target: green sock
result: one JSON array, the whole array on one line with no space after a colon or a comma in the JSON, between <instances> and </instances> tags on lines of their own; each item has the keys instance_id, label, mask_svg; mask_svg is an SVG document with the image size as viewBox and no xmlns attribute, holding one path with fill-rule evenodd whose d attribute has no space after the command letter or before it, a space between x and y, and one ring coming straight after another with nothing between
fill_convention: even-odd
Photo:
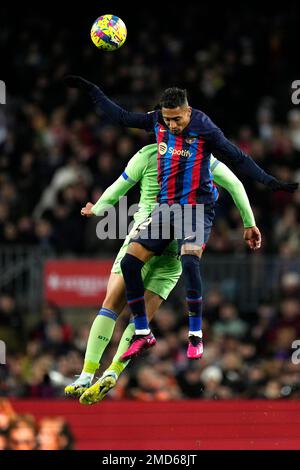
<instances>
[{"instance_id":1,"label":"green sock","mask_svg":"<svg viewBox=\"0 0 300 470\"><path fill-rule=\"evenodd\" d=\"M89 334L83 369L83 372L94 374L99 366L100 360L105 349L109 343L111 339L114 329L117 317L117 314L111 310L102 307L94 321Z\"/></svg>"},{"instance_id":2,"label":"green sock","mask_svg":"<svg viewBox=\"0 0 300 470\"><path fill-rule=\"evenodd\" d=\"M133 322L129 323L122 336L116 353L114 357L113 358L112 362L107 369L107 370L111 370L113 371L119 376L123 371L130 361L130 359L124 362L119 360L120 356L126 351L127 351L129 344L135 332L135 327Z\"/></svg>"}]
</instances>

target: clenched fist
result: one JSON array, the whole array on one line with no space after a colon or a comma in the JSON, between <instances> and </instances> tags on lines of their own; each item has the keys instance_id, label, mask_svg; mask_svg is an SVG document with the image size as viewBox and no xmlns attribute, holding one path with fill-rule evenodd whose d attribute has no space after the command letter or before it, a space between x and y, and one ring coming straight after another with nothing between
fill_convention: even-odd
<instances>
[{"instance_id":1,"label":"clenched fist","mask_svg":"<svg viewBox=\"0 0 300 470\"><path fill-rule=\"evenodd\" d=\"M90 217L94 215L92 211L93 205L91 202L86 203L86 206L81 209L81 215L83 216Z\"/></svg>"},{"instance_id":2,"label":"clenched fist","mask_svg":"<svg viewBox=\"0 0 300 470\"><path fill-rule=\"evenodd\" d=\"M246 228L244 231L244 239L249 247L253 250L258 250L261 246L261 234L259 230L255 225L254 227Z\"/></svg>"}]
</instances>

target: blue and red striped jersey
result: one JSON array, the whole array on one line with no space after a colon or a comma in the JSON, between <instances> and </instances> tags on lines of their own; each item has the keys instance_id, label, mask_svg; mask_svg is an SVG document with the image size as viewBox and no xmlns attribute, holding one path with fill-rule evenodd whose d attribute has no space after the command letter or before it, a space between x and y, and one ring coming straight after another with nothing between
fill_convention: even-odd
<instances>
[{"instance_id":1,"label":"blue and red striped jersey","mask_svg":"<svg viewBox=\"0 0 300 470\"><path fill-rule=\"evenodd\" d=\"M186 204L209 203L216 201L218 193L212 182L212 177L209 167L210 152L214 154L217 158L225 163L234 171L238 171L251 178L264 184L268 184L274 177L268 174L240 149L226 138L220 128L216 126L204 112L192 108L191 120L180 136L172 134L166 125L159 110L147 113L132 112L125 110L109 99L100 88L92 84L89 92L98 113L98 107L111 118L119 124L128 127L140 128L148 131L155 130L158 147L158 174L160 189L158 196L158 202Z\"/></svg>"},{"instance_id":2,"label":"blue and red striped jersey","mask_svg":"<svg viewBox=\"0 0 300 470\"><path fill-rule=\"evenodd\" d=\"M200 203L208 204L215 201L218 196L218 191L212 182L212 175L210 169L210 156L211 152L209 143L207 140L207 130L201 121L203 117L203 112L193 109L190 124L185 128L183 133L175 136L163 122L160 117L160 113L157 114L157 119L154 123L154 128L158 145L158 180L160 187L160 191L157 198L158 202L172 204L176 203L181 204L190 204L194 205Z\"/></svg>"}]
</instances>

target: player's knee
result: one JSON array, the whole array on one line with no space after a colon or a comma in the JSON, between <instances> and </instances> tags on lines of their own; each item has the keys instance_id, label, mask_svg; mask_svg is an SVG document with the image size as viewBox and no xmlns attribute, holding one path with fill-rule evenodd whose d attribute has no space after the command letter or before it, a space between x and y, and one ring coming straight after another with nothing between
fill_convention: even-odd
<instances>
[{"instance_id":1,"label":"player's knee","mask_svg":"<svg viewBox=\"0 0 300 470\"><path fill-rule=\"evenodd\" d=\"M200 258L195 255L185 255L181 257L182 267L187 294L188 297L197 297L201 295L202 285L200 269Z\"/></svg>"},{"instance_id":2,"label":"player's knee","mask_svg":"<svg viewBox=\"0 0 300 470\"><path fill-rule=\"evenodd\" d=\"M102 307L113 311L118 315L120 314L126 304L126 300L123 294L119 294L114 291L115 290L111 290L106 293L106 294L105 298L102 304Z\"/></svg>"},{"instance_id":3,"label":"player's knee","mask_svg":"<svg viewBox=\"0 0 300 470\"><path fill-rule=\"evenodd\" d=\"M124 257L122 259L120 263L120 267L123 275L125 277L127 272L130 270L131 266L130 259L128 258L128 254L126 253Z\"/></svg>"},{"instance_id":4,"label":"player's knee","mask_svg":"<svg viewBox=\"0 0 300 470\"><path fill-rule=\"evenodd\" d=\"M120 265L125 281L129 278L130 279L134 278L136 276L137 272L141 270L144 264L144 262L140 260L136 257L130 254L126 253L122 260L121 261Z\"/></svg>"},{"instance_id":5,"label":"player's knee","mask_svg":"<svg viewBox=\"0 0 300 470\"><path fill-rule=\"evenodd\" d=\"M181 256L181 260L183 271L194 271L195 269L199 269L200 263L200 257L193 253L187 253Z\"/></svg>"},{"instance_id":6,"label":"player's knee","mask_svg":"<svg viewBox=\"0 0 300 470\"><path fill-rule=\"evenodd\" d=\"M201 258L203 250L202 247L197 246L193 245L190 245L186 244L188 245L183 245L181 249L181 256L185 255L196 256L199 258Z\"/></svg>"},{"instance_id":7,"label":"player's knee","mask_svg":"<svg viewBox=\"0 0 300 470\"><path fill-rule=\"evenodd\" d=\"M127 254L134 256L145 263L146 262L155 254L149 250L145 247L139 243L132 241L129 245L128 249L127 250Z\"/></svg>"}]
</instances>

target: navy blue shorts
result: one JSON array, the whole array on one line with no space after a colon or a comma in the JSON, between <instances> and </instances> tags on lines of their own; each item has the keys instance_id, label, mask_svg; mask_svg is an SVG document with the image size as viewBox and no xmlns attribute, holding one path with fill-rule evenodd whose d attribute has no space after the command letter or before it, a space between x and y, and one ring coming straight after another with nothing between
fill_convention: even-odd
<instances>
[{"instance_id":1,"label":"navy blue shorts","mask_svg":"<svg viewBox=\"0 0 300 470\"><path fill-rule=\"evenodd\" d=\"M161 255L170 242L175 239L178 241L179 254L183 244L192 244L204 249L209 238L215 214L215 203L209 204L188 205L182 206L177 205L170 206L166 204L159 204L153 211L148 218L139 225L132 237L131 241L139 243L157 255Z\"/></svg>"}]
</instances>

